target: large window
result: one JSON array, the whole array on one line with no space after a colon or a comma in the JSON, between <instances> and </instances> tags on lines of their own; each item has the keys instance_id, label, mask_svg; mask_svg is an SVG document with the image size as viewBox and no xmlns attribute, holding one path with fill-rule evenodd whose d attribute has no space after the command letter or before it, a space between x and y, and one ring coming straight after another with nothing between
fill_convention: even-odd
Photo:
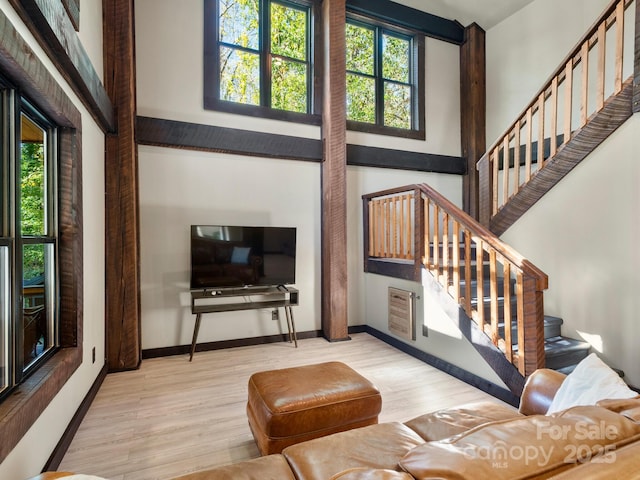
<instances>
[{"instance_id":1,"label":"large window","mask_svg":"<svg viewBox=\"0 0 640 480\"><path fill-rule=\"evenodd\" d=\"M347 93L346 104L348 125L350 129L384 134L401 135L420 138L424 136L423 116L420 106L420 99L424 99L423 82L420 73L424 68L423 57L423 38L406 32L359 17L349 17L346 27L346 67L347 71L346 86Z\"/></svg>"},{"instance_id":2,"label":"large window","mask_svg":"<svg viewBox=\"0 0 640 480\"><path fill-rule=\"evenodd\" d=\"M204 44L204 106L209 109L284 120L318 124L321 89L315 64L320 59L322 38L319 34L317 7L319 0L205 0ZM347 16L346 32L346 95L347 127L352 130L424 139L424 35L351 12Z\"/></svg>"},{"instance_id":3,"label":"large window","mask_svg":"<svg viewBox=\"0 0 640 480\"><path fill-rule=\"evenodd\" d=\"M205 107L237 113L243 113L294 121L314 121L312 42L313 20L312 2L303 0L205 0Z\"/></svg>"},{"instance_id":4,"label":"large window","mask_svg":"<svg viewBox=\"0 0 640 480\"><path fill-rule=\"evenodd\" d=\"M58 346L57 229L57 133L53 125L14 90L5 87L1 92L2 102L0 121L2 126L0 218L0 396L4 395L35 371Z\"/></svg>"}]
</instances>

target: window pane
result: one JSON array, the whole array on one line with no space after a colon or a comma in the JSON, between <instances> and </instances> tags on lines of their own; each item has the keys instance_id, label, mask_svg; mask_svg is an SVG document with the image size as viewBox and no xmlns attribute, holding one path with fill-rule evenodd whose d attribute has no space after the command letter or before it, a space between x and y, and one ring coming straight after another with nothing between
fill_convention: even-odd
<instances>
[{"instance_id":1,"label":"window pane","mask_svg":"<svg viewBox=\"0 0 640 480\"><path fill-rule=\"evenodd\" d=\"M411 128L411 87L388 82L385 82L384 91L384 125L386 126L407 129Z\"/></svg>"},{"instance_id":2,"label":"window pane","mask_svg":"<svg viewBox=\"0 0 640 480\"><path fill-rule=\"evenodd\" d=\"M0 249L0 393L9 386L9 338L8 334L9 320L9 265L8 261L9 255L9 248L3 245Z\"/></svg>"},{"instance_id":3,"label":"window pane","mask_svg":"<svg viewBox=\"0 0 640 480\"><path fill-rule=\"evenodd\" d=\"M236 45L255 50L259 49L259 0L219 0L219 37L220 41L230 44Z\"/></svg>"},{"instance_id":4,"label":"window pane","mask_svg":"<svg viewBox=\"0 0 640 480\"><path fill-rule=\"evenodd\" d=\"M21 120L21 202L20 206L21 212L21 230L23 235L45 235L45 152L44 145L45 131L23 114Z\"/></svg>"},{"instance_id":5,"label":"window pane","mask_svg":"<svg viewBox=\"0 0 640 480\"><path fill-rule=\"evenodd\" d=\"M375 112L375 79L354 74L347 74L347 119L362 122L375 123L376 119Z\"/></svg>"},{"instance_id":6,"label":"window pane","mask_svg":"<svg viewBox=\"0 0 640 480\"><path fill-rule=\"evenodd\" d=\"M385 34L383 37L383 78L400 82L409 83L410 62L409 53L409 41L407 40Z\"/></svg>"},{"instance_id":7,"label":"window pane","mask_svg":"<svg viewBox=\"0 0 640 480\"><path fill-rule=\"evenodd\" d=\"M374 74L374 30L347 23L346 28L346 69L352 71L372 75Z\"/></svg>"},{"instance_id":8,"label":"window pane","mask_svg":"<svg viewBox=\"0 0 640 480\"><path fill-rule=\"evenodd\" d=\"M307 60L307 15L306 11L296 9L273 3L271 5L271 52L274 54L288 57L303 61Z\"/></svg>"},{"instance_id":9,"label":"window pane","mask_svg":"<svg viewBox=\"0 0 640 480\"><path fill-rule=\"evenodd\" d=\"M54 343L52 326L49 321L48 317L50 313L47 308L48 291L47 286L51 284L46 279L52 275L47 267L52 250L51 245L37 244L29 244L23 246L23 344L24 368L26 368L49 349Z\"/></svg>"},{"instance_id":10,"label":"window pane","mask_svg":"<svg viewBox=\"0 0 640 480\"><path fill-rule=\"evenodd\" d=\"M260 56L255 54L244 51L226 47L220 47L220 99L223 100L247 104L256 105L260 105Z\"/></svg>"},{"instance_id":11,"label":"window pane","mask_svg":"<svg viewBox=\"0 0 640 480\"><path fill-rule=\"evenodd\" d=\"M276 57L272 59L272 107L276 109L306 113L307 111L307 68L306 64L297 62L287 61L281 58Z\"/></svg>"}]
</instances>

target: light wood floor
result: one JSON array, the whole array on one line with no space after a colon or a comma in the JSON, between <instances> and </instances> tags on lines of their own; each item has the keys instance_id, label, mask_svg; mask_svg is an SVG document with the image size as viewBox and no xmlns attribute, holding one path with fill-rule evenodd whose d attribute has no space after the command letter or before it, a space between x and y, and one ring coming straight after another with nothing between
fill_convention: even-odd
<instances>
[{"instance_id":1,"label":"light wood floor","mask_svg":"<svg viewBox=\"0 0 640 480\"><path fill-rule=\"evenodd\" d=\"M366 334L354 334L351 341L332 343L320 338L300 340L297 350L289 342L196 353L191 364L186 355L145 360L139 370L108 375L58 469L101 476L112 480L166 480L182 474L260 456L247 423L245 413L247 380L251 374L257 371L335 360L346 363L373 382L381 390L383 405L379 421L405 421L422 414L442 408L480 400L498 400Z\"/></svg>"}]
</instances>

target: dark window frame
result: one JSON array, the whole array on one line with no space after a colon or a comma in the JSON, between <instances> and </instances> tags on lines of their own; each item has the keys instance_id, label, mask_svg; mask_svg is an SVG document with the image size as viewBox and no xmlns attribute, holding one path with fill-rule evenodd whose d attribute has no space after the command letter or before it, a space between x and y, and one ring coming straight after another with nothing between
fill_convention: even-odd
<instances>
[{"instance_id":1,"label":"dark window frame","mask_svg":"<svg viewBox=\"0 0 640 480\"><path fill-rule=\"evenodd\" d=\"M395 136L411 139L426 140L425 119L425 42L424 35L362 14L357 14L347 11L347 23L374 29L374 55L376 66L373 76L376 86L376 124L351 120L347 120L347 130L382 135ZM410 48L410 80L412 91L412 100L411 113L412 127L408 129L399 128L383 125L384 81L382 70L382 38L383 34L409 39L411 43Z\"/></svg>"},{"instance_id":2,"label":"dark window frame","mask_svg":"<svg viewBox=\"0 0 640 480\"><path fill-rule=\"evenodd\" d=\"M58 204L57 174L58 168L58 131L56 125L31 102L16 91L16 123L22 124L21 118L22 114L46 133L46 158L49 165L45 172L45 189L46 201L45 221L46 231L36 235L26 234L19 229L22 203L19 193L18 184L20 180L19 165L21 161L20 135L16 138L15 159L15 205L11 208L15 217L15 228L12 238L14 246L13 259L15 267L14 291L12 303L14 308L14 323L19 331L24 331L24 306L20 306L22 297L24 266L21 250L27 245L52 245L54 268L52 277L45 276L45 303L47 314L47 322L53 321L53 329L49 332L52 346L28 366L24 365L23 339L14 336L16 348L15 355L15 387L21 383L43 365L59 349L59 305L58 254L57 250L58 236L57 208Z\"/></svg>"},{"instance_id":3,"label":"dark window frame","mask_svg":"<svg viewBox=\"0 0 640 480\"><path fill-rule=\"evenodd\" d=\"M260 45L261 60L260 64L261 74L261 105L250 105L227 101L220 99L220 82L219 77L220 67L218 31L218 12L219 0L204 0L204 87L203 104L205 109L270 119L316 125L321 125L321 67L321 42L318 41L320 29L320 10L317 0L260 0L261 5L275 3L291 6L295 8L308 8L310 13L308 37L309 41L308 62L310 73L307 80L309 113L279 110L267 105L270 100L270 61L271 51L267 48L269 31L269 8L263 8L260 20L262 23Z\"/></svg>"},{"instance_id":4,"label":"dark window frame","mask_svg":"<svg viewBox=\"0 0 640 480\"><path fill-rule=\"evenodd\" d=\"M4 460L63 387L68 380L82 363L83 352L82 343L83 300L82 197L81 115L70 99L19 34L11 27L4 39L11 39L6 49L0 51L0 71L4 76L3 87L15 90L15 95L26 98L53 123L58 126L58 249L59 347L42 366L24 378L23 382L0 402L0 463ZM0 20L4 19L0 11Z\"/></svg>"}]
</instances>

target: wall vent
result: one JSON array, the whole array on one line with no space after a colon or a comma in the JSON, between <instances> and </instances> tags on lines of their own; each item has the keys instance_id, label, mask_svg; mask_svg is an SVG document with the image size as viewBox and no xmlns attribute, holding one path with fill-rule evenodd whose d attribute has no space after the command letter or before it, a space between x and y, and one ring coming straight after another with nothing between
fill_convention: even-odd
<instances>
[{"instance_id":1,"label":"wall vent","mask_svg":"<svg viewBox=\"0 0 640 480\"><path fill-rule=\"evenodd\" d=\"M397 288L389 287L388 292L388 326L389 332L403 338L410 340L415 340L415 292L403 290Z\"/></svg>"}]
</instances>

